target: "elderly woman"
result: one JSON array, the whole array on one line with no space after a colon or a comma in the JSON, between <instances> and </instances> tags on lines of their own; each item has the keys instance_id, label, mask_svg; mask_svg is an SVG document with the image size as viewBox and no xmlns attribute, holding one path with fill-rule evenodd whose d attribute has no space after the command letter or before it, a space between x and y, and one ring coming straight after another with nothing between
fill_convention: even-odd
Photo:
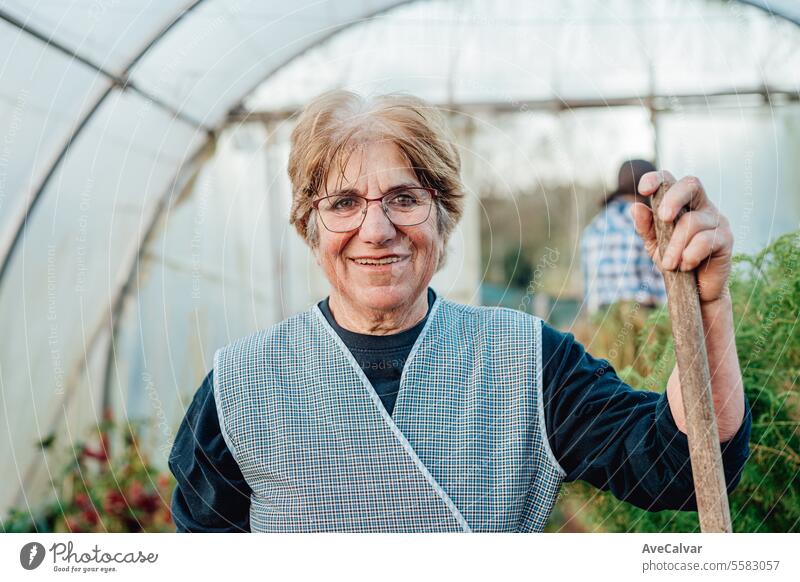
<instances>
[{"instance_id":1,"label":"elderly woman","mask_svg":"<svg viewBox=\"0 0 800 582\"><path fill-rule=\"evenodd\" d=\"M343 90L317 97L304 111L293 133L289 167L294 197L290 221L312 249L330 284L330 296L305 311L220 349L178 432L169 463L178 483L171 503L178 531L352 531L369 532L466 531L527 532L544 530L562 482L580 479L649 510L695 508L679 379L674 369L664 394L636 390L623 383L606 361L595 359L569 334L562 333L535 317L511 309L462 305L445 299L428 286L444 260L447 241L461 215L463 199L459 156L437 111L414 97L393 95L367 100ZM650 208L640 203L633 209L637 229L660 269L698 269L715 404L728 489L735 487L748 452L750 418L735 350L731 305L725 286L730 267L732 236L728 224L705 195L699 180L652 172L641 178L640 193L651 196L663 179L672 184L665 198L663 219L672 219L687 204L666 257L658 257Z\"/></svg>"}]
</instances>

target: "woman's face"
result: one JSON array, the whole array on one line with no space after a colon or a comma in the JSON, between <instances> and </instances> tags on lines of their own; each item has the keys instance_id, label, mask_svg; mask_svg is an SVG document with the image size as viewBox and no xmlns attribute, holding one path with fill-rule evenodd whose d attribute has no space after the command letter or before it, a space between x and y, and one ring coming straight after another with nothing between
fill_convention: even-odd
<instances>
[{"instance_id":1,"label":"woman's face","mask_svg":"<svg viewBox=\"0 0 800 582\"><path fill-rule=\"evenodd\" d=\"M410 305L424 293L435 271L444 244L436 228L437 211L435 202L427 221L414 226L395 226L388 220L379 202L368 203L367 213L360 228L344 234L328 231L316 214L319 245L315 252L317 260L340 300L346 301L352 306L378 311L391 311ZM391 142L384 141L365 144L353 151L342 173L336 164L327 179L327 195L346 189L369 199L376 199L392 188L401 185L421 185L401 150ZM356 259L398 257L399 261L384 265L360 264ZM326 196L326 192L321 192L318 197Z\"/></svg>"}]
</instances>

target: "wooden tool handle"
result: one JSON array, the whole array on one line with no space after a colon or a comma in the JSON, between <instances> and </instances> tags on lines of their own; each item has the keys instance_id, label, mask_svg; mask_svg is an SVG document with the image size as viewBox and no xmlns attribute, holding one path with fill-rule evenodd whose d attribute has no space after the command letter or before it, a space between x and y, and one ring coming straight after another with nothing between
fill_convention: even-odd
<instances>
[{"instance_id":1,"label":"wooden tool handle","mask_svg":"<svg viewBox=\"0 0 800 582\"><path fill-rule=\"evenodd\" d=\"M731 532L732 530L716 417L714 413L708 360L695 271L663 271L678 367L701 532ZM660 253L662 258L674 231L674 223L661 221L658 217L658 209L669 186L663 183L652 198L655 230ZM676 221L684 213L685 209L677 216Z\"/></svg>"}]
</instances>

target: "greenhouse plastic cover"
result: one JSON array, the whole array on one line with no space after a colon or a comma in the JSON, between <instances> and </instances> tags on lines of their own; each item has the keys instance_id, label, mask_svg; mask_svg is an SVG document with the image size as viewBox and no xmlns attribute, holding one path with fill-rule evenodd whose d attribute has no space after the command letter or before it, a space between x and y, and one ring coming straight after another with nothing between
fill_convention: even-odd
<instances>
[{"instance_id":1,"label":"greenhouse plastic cover","mask_svg":"<svg viewBox=\"0 0 800 582\"><path fill-rule=\"evenodd\" d=\"M0 386L5 446L0 454L0 513L33 500L58 475L36 443L54 433L64 442L80 442L91 422L101 417L110 376L121 393L112 396L122 415L164 418L151 449L163 466L172 432L208 364L209 349L270 321L259 320L263 307L277 302L276 291L262 288L279 262L293 259L264 251L274 242L254 240L272 222L256 185L225 183L226 169L210 163L214 147L231 152L227 163L236 164L242 143L214 139L232 111L244 103L266 107L296 106L313 93L336 84L337 69L320 71L317 82L274 93L265 79L293 75L286 63L335 33L407 2L377 0L268 2L211 0L188 2L161 0L147 2L1 0L0 5L0 129L0 325L9 335L0 348ZM589 80L564 61L556 71L552 60L540 60L539 86L509 85L504 94L553 97L552 79L561 74L558 96L647 92L644 60L623 43L616 50L631 52L630 69ZM472 2L466 3L478 20L519 18L547 20L574 10L590 21L606 13L644 12L637 2ZM472 44L462 45L461 61L475 62L481 83L448 91L418 75L418 93L437 102L453 100L479 101L487 96L477 89L516 75L479 54L502 39L476 36ZM746 87L765 79L797 92L797 79L783 71L800 71L796 55L743 67L739 84ZM747 2L764 10L763 25L783 16L780 31L800 21L797 1ZM728 9L722 2L678 2L689 9L687 20L702 14L693 11ZM195 316L172 312L166 297L190 297ZM129 346L149 341L156 347L135 359L115 357ZM570 48L555 30L543 31L540 42L562 50ZM440 2L424 13L436 35L435 10L452 11L457 2ZM282 173L282 168L253 167L251 158L241 157L244 173ZM424 50L404 60L411 75L424 60ZM680 74L664 78L664 91L679 91ZM388 37L374 29L363 45L368 48ZM249 139L258 144L275 138L251 128ZM191 212L180 204L189 191L199 198ZM577 28L574 45L592 57ZM649 11L670 11L668 2L655 2ZM125 392L135 378L142 388L133 395ZM145 276L146 290L130 293ZM197 230L212 221L225 228ZM118 345L109 346L113 321ZM170 344L169 337L197 339ZM449 71L432 71L433 77L444 78ZM425 37L413 41L424 48Z\"/></svg>"}]
</instances>

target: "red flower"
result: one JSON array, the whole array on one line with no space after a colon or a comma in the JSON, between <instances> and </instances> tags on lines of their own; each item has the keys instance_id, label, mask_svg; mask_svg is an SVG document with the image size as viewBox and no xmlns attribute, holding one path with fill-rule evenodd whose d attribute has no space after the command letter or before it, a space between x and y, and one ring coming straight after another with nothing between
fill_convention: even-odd
<instances>
[{"instance_id":1,"label":"red flower","mask_svg":"<svg viewBox=\"0 0 800 582\"><path fill-rule=\"evenodd\" d=\"M109 440L108 433L104 431L99 433L100 438L100 442L97 449L92 449L89 447L84 445L82 452L83 456L95 459L102 462L108 462L109 458Z\"/></svg>"},{"instance_id":2,"label":"red flower","mask_svg":"<svg viewBox=\"0 0 800 582\"><path fill-rule=\"evenodd\" d=\"M121 492L117 490L109 490L107 493L103 501L103 509L110 515L115 516L119 516L125 513L127 506L125 499Z\"/></svg>"},{"instance_id":3,"label":"red flower","mask_svg":"<svg viewBox=\"0 0 800 582\"><path fill-rule=\"evenodd\" d=\"M100 447L105 458L108 459L109 455L108 456L109 446L109 437L108 432L104 431L100 433L101 442L100 443Z\"/></svg>"},{"instance_id":4,"label":"red flower","mask_svg":"<svg viewBox=\"0 0 800 582\"><path fill-rule=\"evenodd\" d=\"M140 507L148 513L154 513L158 509L161 504L161 499L157 493L153 493L145 497Z\"/></svg>"},{"instance_id":5,"label":"red flower","mask_svg":"<svg viewBox=\"0 0 800 582\"><path fill-rule=\"evenodd\" d=\"M138 481L134 481L130 486L128 490L128 497L132 506L145 511L150 511L151 504L150 495L147 494L142 484Z\"/></svg>"},{"instance_id":6,"label":"red flower","mask_svg":"<svg viewBox=\"0 0 800 582\"><path fill-rule=\"evenodd\" d=\"M160 504L160 497L158 492L146 493L142 484L138 481L134 481L128 488L128 499L132 506L147 513L152 513L156 511Z\"/></svg>"},{"instance_id":7,"label":"red flower","mask_svg":"<svg viewBox=\"0 0 800 582\"><path fill-rule=\"evenodd\" d=\"M101 447L98 451L93 450L88 447L84 447L82 452L83 456L95 459L104 462L108 460L107 451L106 447Z\"/></svg>"},{"instance_id":8,"label":"red flower","mask_svg":"<svg viewBox=\"0 0 800 582\"><path fill-rule=\"evenodd\" d=\"M75 502L78 507L83 510L91 509L92 505L88 495L82 492L80 492L75 495Z\"/></svg>"},{"instance_id":9,"label":"red flower","mask_svg":"<svg viewBox=\"0 0 800 582\"><path fill-rule=\"evenodd\" d=\"M99 520L99 516L95 508L89 508L84 510L81 515L85 521L89 524L93 526L97 524Z\"/></svg>"},{"instance_id":10,"label":"red flower","mask_svg":"<svg viewBox=\"0 0 800 582\"><path fill-rule=\"evenodd\" d=\"M133 481L128 489L128 496L130 500L133 505L138 505L142 500L144 496L144 488L140 481Z\"/></svg>"}]
</instances>

